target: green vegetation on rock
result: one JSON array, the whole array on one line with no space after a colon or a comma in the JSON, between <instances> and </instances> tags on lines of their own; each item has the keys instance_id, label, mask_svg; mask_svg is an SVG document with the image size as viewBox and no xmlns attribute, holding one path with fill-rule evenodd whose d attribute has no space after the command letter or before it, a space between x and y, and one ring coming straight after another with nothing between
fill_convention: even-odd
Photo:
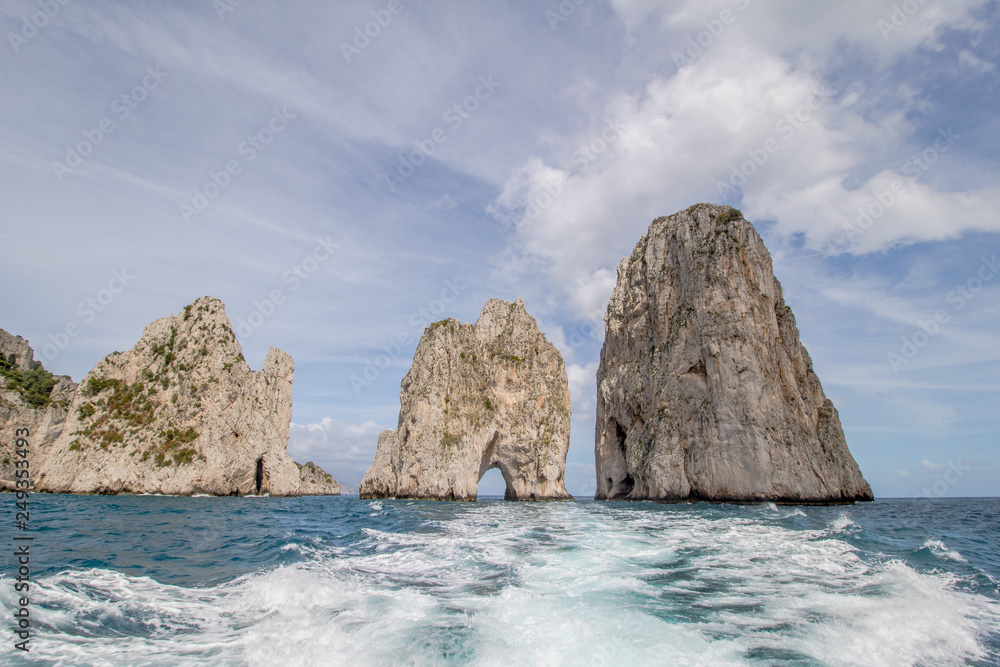
<instances>
[{"instance_id":1,"label":"green vegetation on rock","mask_svg":"<svg viewBox=\"0 0 1000 667\"><path fill-rule=\"evenodd\" d=\"M45 407L51 403L51 392L58 380L55 376L44 369L40 362L33 361L30 370L24 372L16 367L14 354L7 358L0 354L0 375L7 380L7 388L16 391L30 405L34 408Z\"/></svg>"}]
</instances>

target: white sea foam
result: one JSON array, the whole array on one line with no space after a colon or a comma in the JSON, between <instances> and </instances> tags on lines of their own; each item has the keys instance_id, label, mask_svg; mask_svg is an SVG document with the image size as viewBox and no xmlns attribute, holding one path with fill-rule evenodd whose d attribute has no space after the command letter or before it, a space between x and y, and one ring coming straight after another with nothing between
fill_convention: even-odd
<instances>
[{"instance_id":1,"label":"white sea foam","mask_svg":"<svg viewBox=\"0 0 1000 667\"><path fill-rule=\"evenodd\" d=\"M838 518L833 520L829 525L829 532L834 534L839 533L843 533L856 526L855 522L845 514L841 514Z\"/></svg>"},{"instance_id":2,"label":"white sea foam","mask_svg":"<svg viewBox=\"0 0 1000 667\"><path fill-rule=\"evenodd\" d=\"M495 503L472 506L430 531L396 533L366 527L362 542L344 550L309 540L284 546L302 556L302 562L248 575L214 588L182 588L104 570L74 571L43 579L37 615L45 637L31 657L60 664L127 664L370 665L398 664L555 665L735 665L789 661L835 665L946 665L989 659L981 637L1000 630L1000 610L994 600L960 591L954 574L920 573L901 561L868 559L836 534L852 525L844 516L827 530L795 531L769 520L735 517L709 519L699 514L592 505L554 504L527 507ZM5 607L13 603L10 582L0 579L0 591Z\"/></svg>"},{"instance_id":3,"label":"white sea foam","mask_svg":"<svg viewBox=\"0 0 1000 667\"><path fill-rule=\"evenodd\" d=\"M934 540L929 539L922 545L937 557L963 563L968 561L958 551L948 548L945 543L939 540Z\"/></svg>"}]
</instances>

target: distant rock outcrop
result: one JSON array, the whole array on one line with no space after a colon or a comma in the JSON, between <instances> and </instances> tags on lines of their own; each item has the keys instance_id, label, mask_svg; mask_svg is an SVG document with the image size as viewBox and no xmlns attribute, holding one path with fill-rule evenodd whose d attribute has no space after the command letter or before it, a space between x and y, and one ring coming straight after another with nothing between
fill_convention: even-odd
<instances>
[{"instance_id":1,"label":"distant rock outcrop","mask_svg":"<svg viewBox=\"0 0 1000 667\"><path fill-rule=\"evenodd\" d=\"M598 376L596 451L597 499L629 499L747 501L821 503L872 500L872 492L847 447L837 410L824 393L773 271L770 256L755 228L734 208L701 204L669 217L657 219L618 270L618 281L606 314L606 334Z\"/></svg>"},{"instance_id":2,"label":"distant rock outcrop","mask_svg":"<svg viewBox=\"0 0 1000 667\"><path fill-rule=\"evenodd\" d=\"M299 494L304 496L313 495L341 495L343 489L334 478L312 462L307 462L305 465L295 463L298 466L300 475Z\"/></svg>"},{"instance_id":3,"label":"distant rock outcrop","mask_svg":"<svg viewBox=\"0 0 1000 667\"><path fill-rule=\"evenodd\" d=\"M563 480L569 442L571 407L565 363L557 349L545 339L520 299L513 303L494 299L487 302L475 326L451 318L428 327L416 350L413 365L401 384L401 407L398 429L380 434L375 460L360 484L361 498L415 498L449 500L476 500L478 482L488 469L499 468L506 483L506 498L513 500L570 499Z\"/></svg>"},{"instance_id":4,"label":"distant rock outcrop","mask_svg":"<svg viewBox=\"0 0 1000 667\"><path fill-rule=\"evenodd\" d=\"M35 490L63 493L135 493L298 496L301 473L287 453L292 402L293 361L288 354L271 347L261 371L250 371L220 300L206 297L195 301L180 314L148 324L138 344L127 352L110 354L86 376L72 398L67 418L47 457L36 468Z\"/></svg>"}]
</instances>

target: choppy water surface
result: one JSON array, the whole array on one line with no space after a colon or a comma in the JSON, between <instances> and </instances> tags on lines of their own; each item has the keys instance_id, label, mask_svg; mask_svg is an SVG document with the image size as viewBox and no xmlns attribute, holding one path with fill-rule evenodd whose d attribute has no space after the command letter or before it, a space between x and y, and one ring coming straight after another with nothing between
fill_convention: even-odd
<instances>
[{"instance_id":1,"label":"choppy water surface","mask_svg":"<svg viewBox=\"0 0 1000 667\"><path fill-rule=\"evenodd\" d=\"M0 650L0 663L60 665L454 665L1000 665L1000 500L890 501L847 507L797 507L607 503L553 503L362 501L355 497L287 499L242 498L80 497L32 496L33 567L40 568L32 608L37 631L29 657L13 650L9 631ZM4 560L0 589L6 628L15 602L9 557ZM13 533L5 525L2 544L11 544Z\"/></svg>"}]
</instances>

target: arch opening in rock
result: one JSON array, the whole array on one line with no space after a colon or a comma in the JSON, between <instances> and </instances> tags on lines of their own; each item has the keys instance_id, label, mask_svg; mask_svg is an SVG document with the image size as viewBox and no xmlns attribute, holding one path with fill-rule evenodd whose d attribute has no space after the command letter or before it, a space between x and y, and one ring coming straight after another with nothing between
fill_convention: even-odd
<instances>
[{"instance_id":1,"label":"arch opening in rock","mask_svg":"<svg viewBox=\"0 0 1000 667\"><path fill-rule=\"evenodd\" d=\"M628 433L616 419L612 419L607 422L606 433L614 433L613 437L614 447L609 453L610 459L614 462L611 468L611 472L618 470L623 475L615 475L618 479L607 477L607 491L606 498L610 500L626 498L632 491L635 485L634 479L628 471L626 442L628 438Z\"/></svg>"},{"instance_id":2,"label":"arch opening in rock","mask_svg":"<svg viewBox=\"0 0 1000 667\"><path fill-rule=\"evenodd\" d=\"M485 449L482 455L479 476L477 484L481 484L488 472L494 469L499 470L504 486L504 500L517 500L517 496L512 486L510 473L506 466L496 457L500 436L499 432L495 432L490 442ZM485 495L496 495L500 485L495 479L495 473L489 476L494 480L488 480L484 489Z\"/></svg>"},{"instance_id":3,"label":"arch opening in rock","mask_svg":"<svg viewBox=\"0 0 1000 667\"><path fill-rule=\"evenodd\" d=\"M497 497L506 496L507 492L506 487L506 480L504 480L498 466L494 466L481 475L477 487L477 498L488 497Z\"/></svg>"},{"instance_id":4,"label":"arch opening in rock","mask_svg":"<svg viewBox=\"0 0 1000 667\"><path fill-rule=\"evenodd\" d=\"M255 483L255 491L257 495L260 495L264 479L264 461L263 457L259 457L256 462Z\"/></svg>"}]
</instances>

